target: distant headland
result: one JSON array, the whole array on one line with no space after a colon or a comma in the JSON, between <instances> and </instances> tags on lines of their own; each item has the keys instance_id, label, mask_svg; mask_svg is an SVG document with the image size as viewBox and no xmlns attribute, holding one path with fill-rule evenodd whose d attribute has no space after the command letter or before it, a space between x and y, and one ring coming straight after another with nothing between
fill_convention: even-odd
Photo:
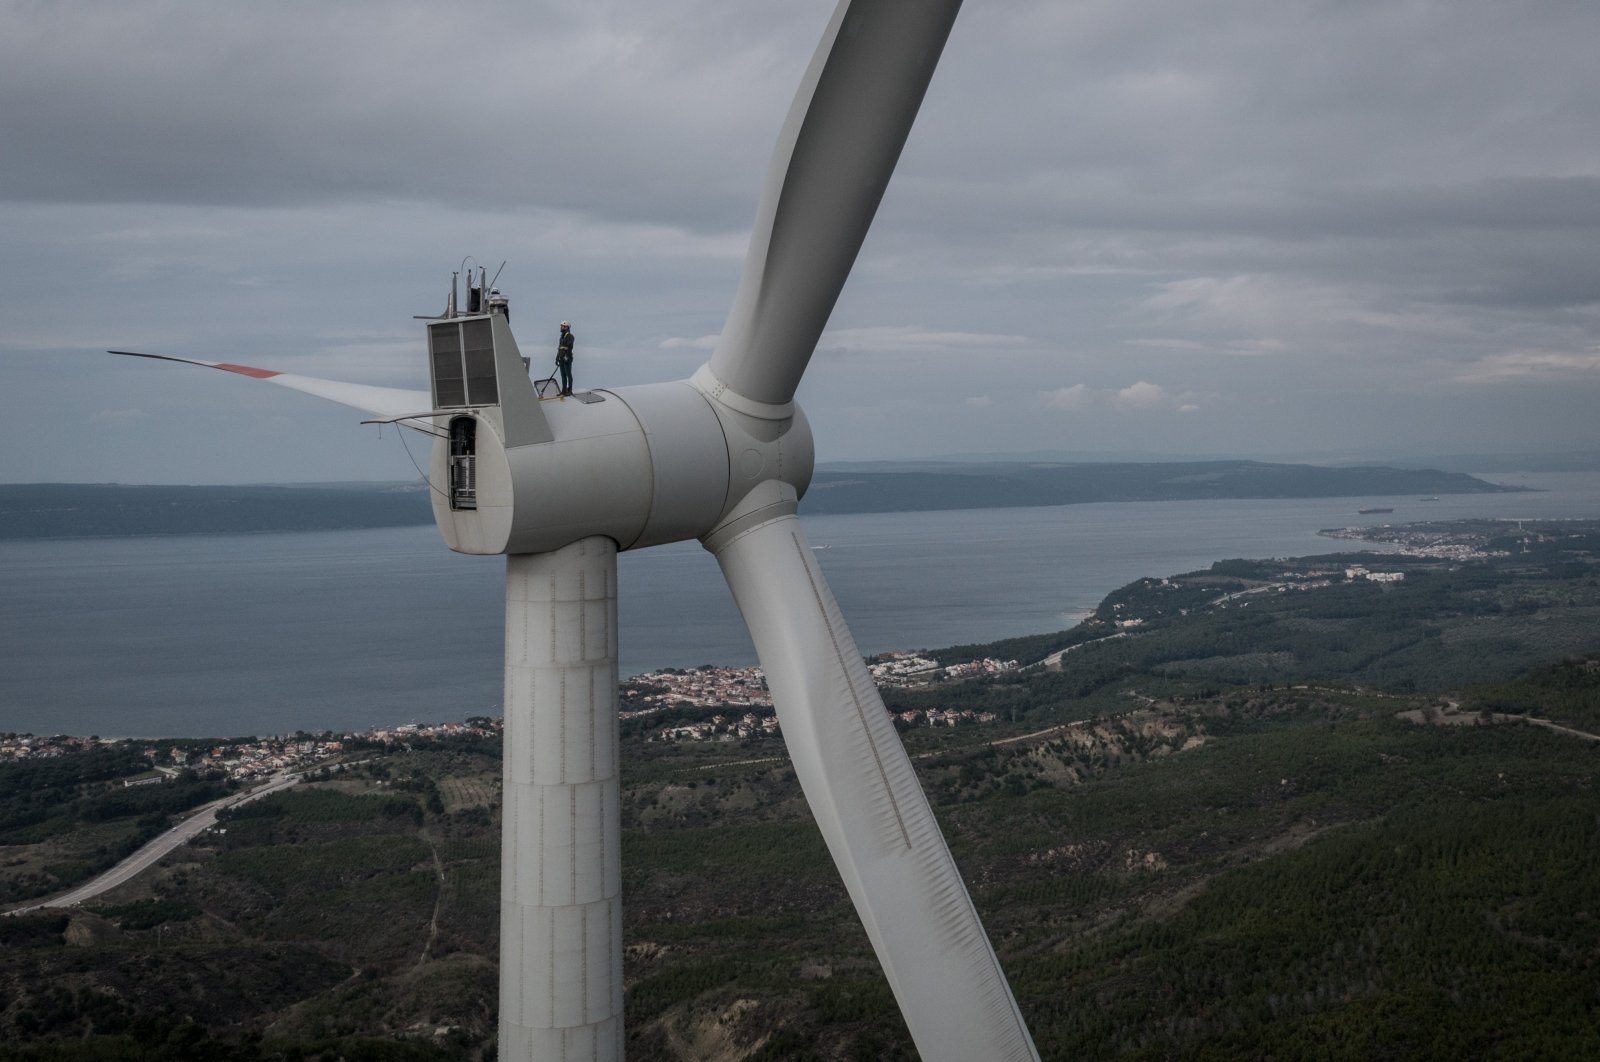
<instances>
[{"instance_id":1,"label":"distant headland","mask_svg":"<svg viewBox=\"0 0 1600 1062\"><path fill-rule=\"evenodd\" d=\"M1101 463L1029 462L961 463L914 462L824 467L817 471L801 508L806 515L1054 506L1096 502L1164 501L1279 498L1366 497L1508 492L1528 488L1495 484L1464 473L1382 466L1338 467L1227 460L1195 462ZM428 485L412 482L292 486L177 486L101 484L0 484L0 540L367 529L431 524Z\"/></svg>"}]
</instances>

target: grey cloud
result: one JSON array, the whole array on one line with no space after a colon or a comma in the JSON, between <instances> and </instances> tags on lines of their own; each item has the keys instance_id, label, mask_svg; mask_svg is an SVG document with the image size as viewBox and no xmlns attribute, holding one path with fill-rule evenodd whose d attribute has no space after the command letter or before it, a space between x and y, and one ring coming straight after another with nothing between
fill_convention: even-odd
<instances>
[{"instance_id":1,"label":"grey cloud","mask_svg":"<svg viewBox=\"0 0 1600 1062\"><path fill-rule=\"evenodd\" d=\"M808 55L804 44L817 4L744 11L724 5L566 5L470 4L447 11L418 3L205 6L167 2L12 6L0 18L0 79L8 104L0 123L7 150L0 186L6 199L235 205L291 205L392 198L601 211L612 216L704 223L750 198L749 183L726 175L763 163L775 133L766 119L772 105L786 99Z\"/></svg>"},{"instance_id":2,"label":"grey cloud","mask_svg":"<svg viewBox=\"0 0 1600 1062\"><path fill-rule=\"evenodd\" d=\"M1187 1L1011 0L965 7L881 211L801 392L824 455L844 458L1005 449L1162 448L1187 452L1345 448L1352 430L1397 450L1453 440L1477 452L1535 429L1553 445L1586 444L1600 385L1585 360L1600 342L1600 145L1591 134L1600 111L1600 9L1591 4ZM588 380L616 385L688 374L724 323L770 146L833 0L757 4L742 0L537 0L533 3L196 5L175 0L0 4L0 229L0 385L10 394L70 396L68 411L24 410L20 430L50 441L65 478L140 478L208 474L201 456L163 465L160 430L195 397L240 415L219 421L214 478L355 478L316 462L339 414L239 392L238 384L103 364L98 349L133 344L404 386L421 381L412 314L437 311L449 273L467 252L506 267L519 340L539 355L553 320L573 319ZM1096 399L1064 417L1039 395L1069 383ZM0 479L37 474L0 459ZM91 437L117 430L116 456ZM133 409L149 415L120 422L102 413Z\"/></svg>"}]
</instances>

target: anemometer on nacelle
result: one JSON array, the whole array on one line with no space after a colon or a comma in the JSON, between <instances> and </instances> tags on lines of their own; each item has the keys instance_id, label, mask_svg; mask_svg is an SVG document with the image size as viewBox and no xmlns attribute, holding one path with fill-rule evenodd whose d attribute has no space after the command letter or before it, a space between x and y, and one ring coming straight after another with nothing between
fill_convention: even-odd
<instances>
[{"instance_id":1,"label":"anemometer on nacelle","mask_svg":"<svg viewBox=\"0 0 1600 1062\"><path fill-rule=\"evenodd\" d=\"M692 380L591 391L564 402L541 399L511 330L508 300L470 269L465 311L459 309L454 276L445 313L426 324L435 441L430 470L434 517L450 549L471 554L544 553L594 534L609 536L624 550L705 536L758 484L787 483L797 500L809 483L812 469L811 433L797 406L786 423L764 422L713 403Z\"/></svg>"}]
</instances>

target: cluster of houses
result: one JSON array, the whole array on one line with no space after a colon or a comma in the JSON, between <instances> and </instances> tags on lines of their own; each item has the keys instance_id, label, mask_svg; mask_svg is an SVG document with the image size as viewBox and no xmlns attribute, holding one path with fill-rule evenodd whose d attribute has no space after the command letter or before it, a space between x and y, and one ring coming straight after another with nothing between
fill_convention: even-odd
<instances>
[{"instance_id":1,"label":"cluster of houses","mask_svg":"<svg viewBox=\"0 0 1600 1062\"><path fill-rule=\"evenodd\" d=\"M912 710L893 714L894 722L902 728L918 726L955 726L963 724L987 724L995 722L999 717L994 713L986 711L929 709L925 711L921 710Z\"/></svg>"},{"instance_id":2,"label":"cluster of houses","mask_svg":"<svg viewBox=\"0 0 1600 1062\"><path fill-rule=\"evenodd\" d=\"M646 740L667 742L708 741L728 742L774 734L780 730L762 672L758 667L708 667L687 671L668 670L636 676L623 682L626 696L622 718L631 719L656 713L671 705L682 703L705 707L748 708L742 715L716 714L705 720L663 727ZM946 666L911 651L883 653L868 666L875 682L882 686L910 686L993 675L1018 668L1018 662L987 659ZM965 723L992 723L997 717L989 712L931 709L895 713L892 718L898 727L959 725Z\"/></svg>"},{"instance_id":3,"label":"cluster of houses","mask_svg":"<svg viewBox=\"0 0 1600 1062\"><path fill-rule=\"evenodd\" d=\"M775 715L760 716L748 712L736 719L719 714L706 721L664 728L646 739L653 742L715 741L725 742L778 733L781 728ZM955 726L965 724L986 724L996 722L998 715L987 711L929 709L925 710L912 710L891 714L895 725L903 729L919 726Z\"/></svg>"},{"instance_id":4,"label":"cluster of houses","mask_svg":"<svg viewBox=\"0 0 1600 1062\"><path fill-rule=\"evenodd\" d=\"M29 734L0 733L0 762L52 758L96 747L101 743L97 738L62 736L37 736Z\"/></svg>"},{"instance_id":5,"label":"cluster of houses","mask_svg":"<svg viewBox=\"0 0 1600 1062\"><path fill-rule=\"evenodd\" d=\"M1383 525L1377 528L1357 527L1320 530L1319 534L1329 538L1387 542L1399 546L1393 551L1396 555L1462 561L1510 556L1509 551L1484 548L1487 534L1480 530L1475 531L1438 525L1406 526ZM1547 541L1547 536L1541 532L1524 532L1524 540Z\"/></svg>"},{"instance_id":6,"label":"cluster of houses","mask_svg":"<svg viewBox=\"0 0 1600 1062\"><path fill-rule=\"evenodd\" d=\"M194 768L202 763L222 769L231 777L244 781L293 769L302 770L328 757L343 753L350 740L372 741L389 745L404 744L411 741L463 737L487 737L499 734L503 725L501 720L475 717L472 722L411 723L391 727L377 728L360 734L284 740L271 739L212 748L199 762L187 764ZM176 757L181 751L175 748L171 752Z\"/></svg>"},{"instance_id":7,"label":"cluster of houses","mask_svg":"<svg viewBox=\"0 0 1600 1062\"><path fill-rule=\"evenodd\" d=\"M386 744L402 744L412 740L441 739L459 737L489 737L499 735L503 729L503 719L497 718L473 717L471 722L411 723L398 726L374 729L360 736L365 739Z\"/></svg>"},{"instance_id":8,"label":"cluster of houses","mask_svg":"<svg viewBox=\"0 0 1600 1062\"><path fill-rule=\"evenodd\" d=\"M775 715L758 716L748 712L736 720L720 714L714 716L709 720L691 724L665 728L659 732L650 736L647 740L672 742L691 741L730 741L777 733L780 727Z\"/></svg>"},{"instance_id":9,"label":"cluster of houses","mask_svg":"<svg viewBox=\"0 0 1600 1062\"><path fill-rule=\"evenodd\" d=\"M772 702L760 667L706 667L684 671L672 669L638 675L624 681L623 688L630 702L645 705L642 710L624 711L624 718L654 710L663 705L682 702L700 706L733 706L770 707Z\"/></svg>"},{"instance_id":10,"label":"cluster of houses","mask_svg":"<svg viewBox=\"0 0 1600 1062\"><path fill-rule=\"evenodd\" d=\"M999 674L1019 667L1017 660L1002 661L991 658L944 666L913 651L881 653L868 668L873 678L878 685L901 686L921 685L936 681L957 680Z\"/></svg>"},{"instance_id":11,"label":"cluster of houses","mask_svg":"<svg viewBox=\"0 0 1600 1062\"><path fill-rule=\"evenodd\" d=\"M297 740L262 739L257 741L215 746L201 755L193 755L177 747L168 750L165 764L158 762L161 757L158 749L149 748L144 751L160 773L175 774L184 769L221 770L230 778L246 781L305 767L344 751L344 741L322 738Z\"/></svg>"},{"instance_id":12,"label":"cluster of houses","mask_svg":"<svg viewBox=\"0 0 1600 1062\"><path fill-rule=\"evenodd\" d=\"M1391 583L1403 581L1405 577L1405 572L1382 572L1372 571L1365 567L1357 565L1345 568L1345 577L1350 580L1364 579L1369 581L1381 583Z\"/></svg>"},{"instance_id":13,"label":"cluster of houses","mask_svg":"<svg viewBox=\"0 0 1600 1062\"><path fill-rule=\"evenodd\" d=\"M487 737L501 733L502 720L475 717L472 722L414 723L341 735L274 737L205 747L148 744L139 753L151 765L151 772L122 780L123 787L157 784L180 775L184 770L218 771L242 783L293 770L305 770L323 760L344 753L352 740L399 744L411 741L464 736ZM132 744L131 739L0 733L0 763L57 757L113 744Z\"/></svg>"},{"instance_id":14,"label":"cluster of houses","mask_svg":"<svg viewBox=\"0 0 1600 1062\"><path fill-rule=\"evenodd\" d=\"M151 765L152 773L123 781L124 786L156 784L190 769L200 771L218 770L235 779L247 780L291 769L298 769L344 751L344 741L329 737L299 739L270 739L213 746L208 749L150 744L140 749L140 755ZM110 745L134 743L126 739L56 735L42 736L6 733L0 735L0 762L52 758Z\"/></svg>"}]
</instances>

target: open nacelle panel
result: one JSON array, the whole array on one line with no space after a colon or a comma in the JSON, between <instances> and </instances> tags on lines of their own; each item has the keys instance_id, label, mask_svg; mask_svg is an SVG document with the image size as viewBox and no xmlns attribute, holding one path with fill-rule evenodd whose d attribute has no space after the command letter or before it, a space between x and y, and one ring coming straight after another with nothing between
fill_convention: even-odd
<instances>
[{"instance_id":1,"label":"open nacelle panel","mask_svg":"<svg viewBox=\"0 0 1600 1062\"><path fill-rule=\"evenodd\" d=\"M439 409L498 404L500 400L497 379L494 332L490 316L446 320L434 323L428 327L434 409Z\"/></svg>"},{"instance_id":2,"label":"open nacelle panel","mask_svg":"<svg viewBox=\"0 0 1600 1062\"><path fill-rule=\"evenodd\" d=\"M450 316L427 325L430 384L437 438L430 479L434 486L435 518L448 544L462 552L503 552L510 536L515 497L506 455L509 449L551 442L554 435L527 373L504 311Z\"/></svg>"}]
</instances>

